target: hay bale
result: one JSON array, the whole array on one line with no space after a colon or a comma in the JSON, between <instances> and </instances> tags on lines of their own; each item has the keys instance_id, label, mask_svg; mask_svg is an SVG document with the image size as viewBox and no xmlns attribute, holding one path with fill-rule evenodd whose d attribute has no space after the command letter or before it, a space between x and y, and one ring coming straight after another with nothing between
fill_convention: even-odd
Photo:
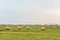
<instances>
[{"instance_id":1,"label":"hay bale","mask_svg":"<svg viewBox=\"0 0 60 40\"><path fill-rule=\"evenodd\" d=\"M10 27L6 27L6 30L10 30Z\"/></svg>"},{"instance_id":2,"label":"hay bale","mask_svg":"<svg viewBox=\"0 0 60 40\"><path fill-rule=\"evenodd\" d=\"M41 27L41 30L45 31L45 28L43 27Z\"/></svg>"}]
</instances>

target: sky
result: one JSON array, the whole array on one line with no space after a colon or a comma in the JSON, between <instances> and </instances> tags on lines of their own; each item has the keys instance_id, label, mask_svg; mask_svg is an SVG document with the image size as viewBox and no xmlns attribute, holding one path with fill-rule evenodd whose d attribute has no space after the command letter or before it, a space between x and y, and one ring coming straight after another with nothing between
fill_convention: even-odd
<instances>
[{"instance_id":1,"label":"sky","mask_svg":"<svg viewBox=\"0 0 60 40\"><path fill-rule=\"evenodd\" d=\"M60 24L60 0L0 0L0 24Z\"/></svg>"}]
</instances>

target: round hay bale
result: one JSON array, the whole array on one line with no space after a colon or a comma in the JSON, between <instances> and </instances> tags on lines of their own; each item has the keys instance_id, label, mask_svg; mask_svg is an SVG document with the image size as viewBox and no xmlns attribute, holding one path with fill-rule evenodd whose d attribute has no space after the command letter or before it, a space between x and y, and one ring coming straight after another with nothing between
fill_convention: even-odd
<instances>
[{"instance_id":1,"label":"round hay bale","mask_svg":"<svg viewBox=\"0 0 60 40\"><path fill-rule=\"evenodd\" d=\"M10 30L10 27L6 27L6 30Z\"/></svg>"},{"instance_id":2,"label":"round hay bale","mask_svg":"<svg viewBox=\"0 0 60 40\"><path fill-rule=\"evenodd\" d=\"M45 28L43 27L41 27L41 30L45 31Z\"/></svg>"}]
</instances>

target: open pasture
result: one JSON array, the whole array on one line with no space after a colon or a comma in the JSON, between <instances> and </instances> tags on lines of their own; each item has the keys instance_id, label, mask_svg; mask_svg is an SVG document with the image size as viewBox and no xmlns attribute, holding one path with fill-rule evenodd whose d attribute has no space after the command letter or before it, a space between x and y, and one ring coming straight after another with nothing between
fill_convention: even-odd
<instances>
[{"instance_id":1,"label":"open pasture","mask_svg":"<svg viewBox=\"0 0 60 40\"><path fill-rule=\"evenodd\" d=\"M1 25L0 28L0 40L60 40L60 26L48 26L44 25L45 29L46 27L45 31L43 31L39 28L42 26L38 25L36 25L32 26L34 25L27 25L29 26L25 25L20 26L23 28L20 30L15 29L18 27L15 25L16 26L12 25L14 26L10 26L10 30L5 30L5 29L4 25ZM26 29L26 27L30 27L32 29Z\"/></svg>"}]
</instances>

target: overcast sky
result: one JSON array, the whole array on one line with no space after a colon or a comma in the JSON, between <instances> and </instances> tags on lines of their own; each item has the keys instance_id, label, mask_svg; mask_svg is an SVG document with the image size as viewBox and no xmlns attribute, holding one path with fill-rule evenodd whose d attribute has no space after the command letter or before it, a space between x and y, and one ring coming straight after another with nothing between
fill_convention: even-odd
<instances>
[{"instance_id":1,"label":"overcast sky","mask_svg":"<svg viewBox=\"0 0 60 40\"><path fill-rule=\"evenodd\" d=\"M8 23L13 24L60 24L60 0L0 0L0 23L5 24L10 24Z\"/></svg>"}]
</instances>

